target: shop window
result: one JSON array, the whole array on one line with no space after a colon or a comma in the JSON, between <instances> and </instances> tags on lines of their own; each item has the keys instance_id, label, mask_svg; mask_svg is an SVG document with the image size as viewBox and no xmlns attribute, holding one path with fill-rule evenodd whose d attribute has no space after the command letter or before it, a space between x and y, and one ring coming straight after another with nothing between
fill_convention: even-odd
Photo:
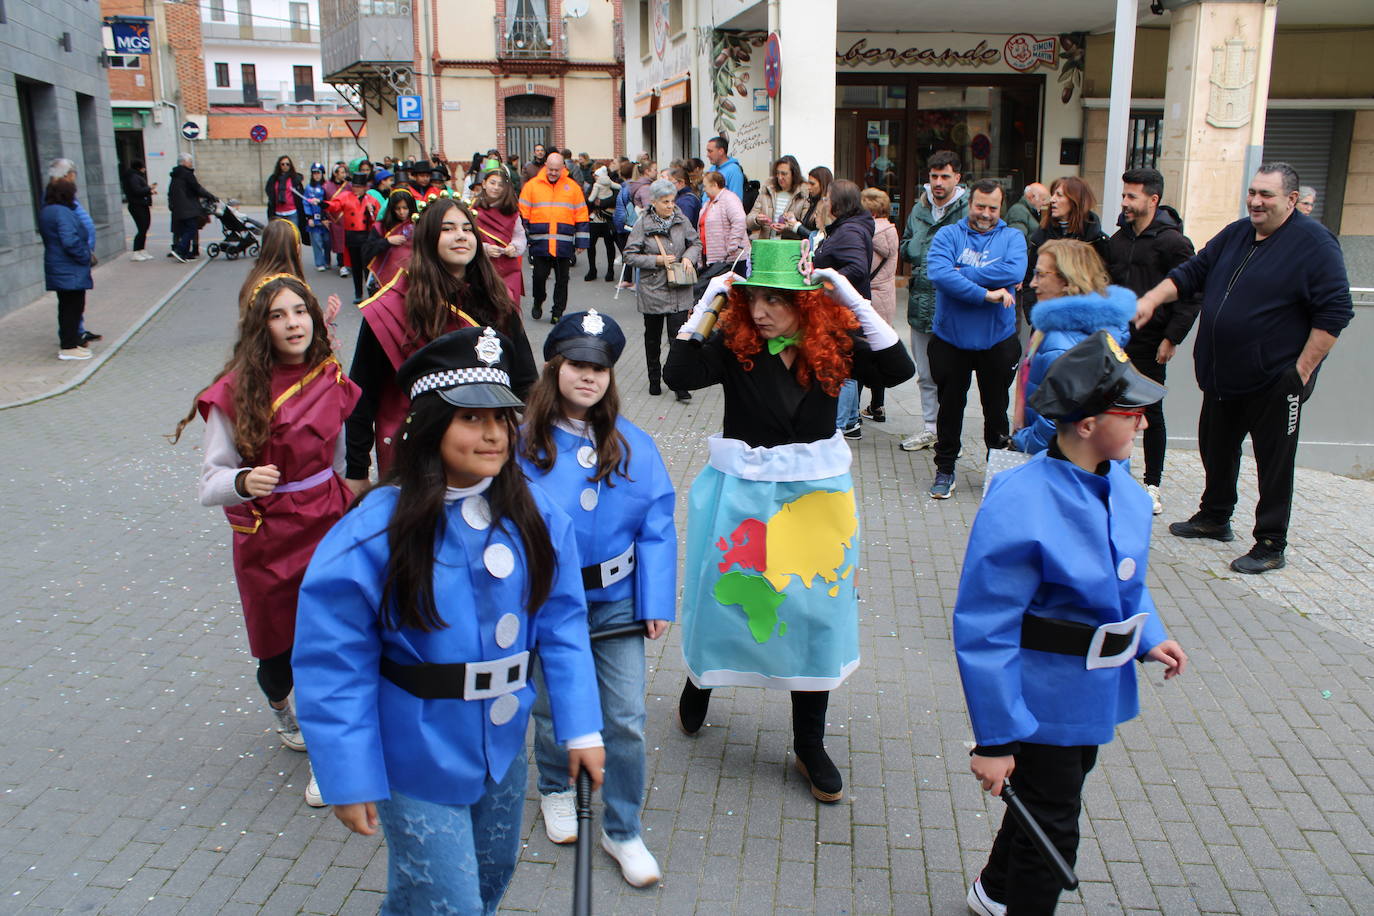
<instances>
[{"instance_id":1,"label":"shop window","mask_svg":"<svg viewBox=\"0 0 1374 916\"><path fill-rule=\"evenodd\" d=\"M108 180L102 159L102 139L96 114L95 97L81 93L75 93L81 144L82 160L80 178L85 187L91 189L82 198L93 220L98 223L106 223L110 217L106 195L96 191L103 188Z\"/></svg>"},{"instance_id":2,"label":"shop window","mask_svg":"<svg viewBox=\"0 0 1374 916\"><path fill-rule=\"evenodd\" d=\"M679 33L683 30L683 0L669 0L669 35L675 35Z\"/></svg>"},{"instance_id":3,"label":"shop window","mask_svg":"<svg viewBox=\"0 0 1374 916\"><path fill-rule=\"evenodd\" d=\"M639 10L638 20L639 24L639 56L644 59L650 55L650 0L639 0L638 6Z\"/></svg>"},{"instance_id":4,"label":"shop window","mask_svg":"<svg viewBox=\"0 0 1374 916\"><path fill-rule=\"evenodd\" d=\"M1157 168L1162 150L1162 114L1132 112L1130 124L1130 142L1127 161L1127 168Z\"/></svg>"},{"instance_id":5,"label":"shop window","mask_svg":"<svg viewBox=\"0 0 1374 916\"><path fill-rule=\"evenodd\" d=\"M230 88L230 77L229 64L226 62L217 62L214 64L215 82L216 88Z\"/></svg>"},{"instance_id":6,"label":"shop window","mask_svg":"<svg viewBox=\"0 0 1374 916\"><path fill-rule=\"evenodd\" d=\"M111 69L141 69L141 55L107 55L108 64Z\"/></svg>"},{"instance_id":7,"label":"shop window","mask_svg":"<svg viewBox=\"0 0 1374 916\"><path fill-rule=\"evenodd\" d=\"M256 77L256 69L255 64L241 64L241 76L243 96L243 104L247 106L257 106L260 101Z\"/></svg>"},{"instance_id":8,"label":"shop window","mask_svg":"<svg viewBox=\"0 0 1374 916\"><path fill-rule=\"evenodd\" d=\"M53 141L58 135L54 87L50 84L34 82L16 78L15 85L20 118L20 125L29 179L35 232L47 180L47 163L60 154L60 147Z\"/></svg>"}]
</instances>

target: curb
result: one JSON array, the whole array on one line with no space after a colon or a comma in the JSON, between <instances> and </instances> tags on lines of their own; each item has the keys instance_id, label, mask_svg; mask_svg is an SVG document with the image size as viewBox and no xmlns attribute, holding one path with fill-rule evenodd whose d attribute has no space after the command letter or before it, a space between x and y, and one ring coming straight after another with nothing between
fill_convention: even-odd
<instances>
[{"instance_id":1,"label":"curb","mask_svg":"<svg viewBox=\"0 0 1374 916\"><path fill-rule=\"evenodd\" d=\"M78 375L56 388L44 393L8 403L0 404L0 411L29 405L61 395L83 384L120 350L122 346L136 334L178 293L210 263L210 259L202 258L197 265L133 324L98 357L94 358Z\"/></svg>"}]
</instances>

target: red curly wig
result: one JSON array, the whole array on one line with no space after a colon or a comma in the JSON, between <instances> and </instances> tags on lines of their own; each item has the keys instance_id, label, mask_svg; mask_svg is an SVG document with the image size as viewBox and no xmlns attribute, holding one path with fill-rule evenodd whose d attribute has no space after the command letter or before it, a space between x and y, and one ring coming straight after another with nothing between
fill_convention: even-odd
<instances>
[{"instance_id":1,"label":"red curly wig","mask_svg":"<svg viewBox=\"0 0 1374 916\"><path fill-rule=\"evenodd\" d=\"M800 339L796 347L798 353L793 369L799 382L809 388L814 379L828 395L836 398L844 381L849 378L852 366L853 339L850 333L860 326L851 310L835 302L822 290L804 291L777 290L789 299L798 311ZM728 294L728 303L719 320L725 343L745 370L753 370L753 357L764 349L765 344L752 319L749 287L733 287Z\"/></svg>"}]
</instances>

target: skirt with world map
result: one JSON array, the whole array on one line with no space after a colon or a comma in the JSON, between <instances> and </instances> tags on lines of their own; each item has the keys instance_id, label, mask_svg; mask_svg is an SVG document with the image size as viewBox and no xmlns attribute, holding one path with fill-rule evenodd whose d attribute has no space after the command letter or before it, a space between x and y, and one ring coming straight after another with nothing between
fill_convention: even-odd
<instances>
[{"instance_id":1,"label":"skirt with world map","mask_svg":"<svg viewBox=\"0 0 1374 916\"><path fill-rule=\"evenodd\" d=\"M690 490L684 592L681 608L684 656L691 679L698 687L754 686L813 691L835 689L859 666L858 619L855 579L859 558L859 528L850 470L851 452L839 431L832 439L770 448L753 447L718 434L709 439L710 460Z\"/></svg>"}]
</instances>

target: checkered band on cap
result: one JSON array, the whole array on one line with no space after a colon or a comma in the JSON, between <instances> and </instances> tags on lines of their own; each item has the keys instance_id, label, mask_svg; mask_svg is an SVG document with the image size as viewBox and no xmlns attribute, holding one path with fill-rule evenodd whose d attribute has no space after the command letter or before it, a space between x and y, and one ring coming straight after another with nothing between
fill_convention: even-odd
<instances>
[{"instance_id":1,"label":"checkered band on cap","mask_svg":"<svg viewBox=\"0 0 1374 916\"><path fill-rule=\"evenodd\" d=\"M413 384L410 393L411 400L428 391L439 389L446 389L462 385L481 383L497 383L510 388L510 378L507 372L499 369L484 367L478 367L444 371L423 376Z\"/></svg>"}]
</instances>

